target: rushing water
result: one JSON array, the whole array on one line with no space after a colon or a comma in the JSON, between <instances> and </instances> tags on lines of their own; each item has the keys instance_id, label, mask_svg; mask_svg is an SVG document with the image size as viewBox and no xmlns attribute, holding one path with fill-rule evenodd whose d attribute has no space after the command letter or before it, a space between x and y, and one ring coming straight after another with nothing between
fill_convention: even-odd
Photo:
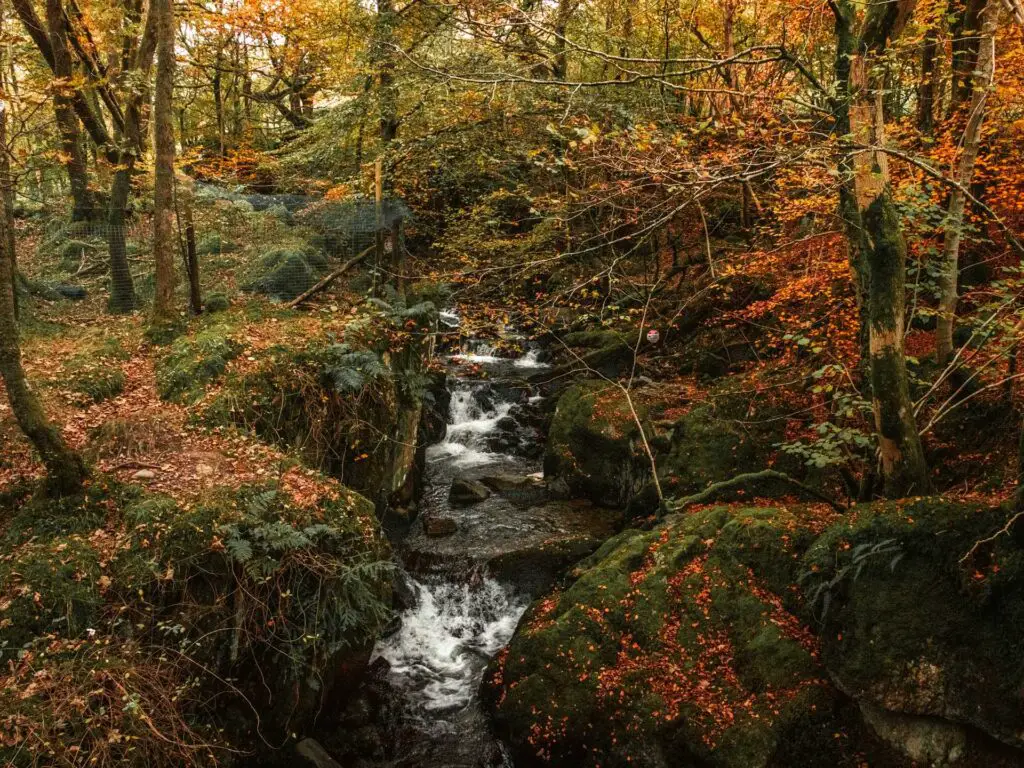
<instances>
[{"instance_id":1,"label":"rushing water","mask_svg":"<svg viewBox=\"0 0 1024 768\"><path fill-rule=\"evenodd\" d=\"M497 496L468 507L452 506L447 497L452 479L459 476L480 476L487 473L525 475L538 471L538 462L522 458L495 441L501 434L515 442L508 417L516 404L536 403L539 395L525 388L503 391L495 384L523 369L544 367L537 350L516 359L502 356L487 343L469 343L462 353L451 356L450 415L445 438L427 449L426 491L421 503L421 516L442 516L456 521L459 531L446 539L429 539L417 525L404 544L413 605L400 614L400 629L377 643L373 657L387 662L385 680L400 702L398 717L403 721L393 745L399 764L432 766L479 766L512 765L502 747L490 734L476 695L489 660L508 643L529 601L529 595L512 584L498 580L487 569L487 558L515 548L524 535L549 535L550 523ZM458 316L447 312L444 320L453 327Z\"/></svg>"}]
</instances>

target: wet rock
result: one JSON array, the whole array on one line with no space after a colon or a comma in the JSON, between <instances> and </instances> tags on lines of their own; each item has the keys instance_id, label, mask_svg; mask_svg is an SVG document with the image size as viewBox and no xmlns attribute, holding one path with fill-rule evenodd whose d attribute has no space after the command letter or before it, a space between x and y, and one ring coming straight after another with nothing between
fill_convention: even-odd
<instances>
[{"instance_id":1,"label":"wet rock","mask_svg":"<svg viewBox=\"0 0 1024 768\"><path fill-rule=\"evenodd\" d=\"M456 522L450 518L435 516L430 516L423 519L424 534L431 538L440 538L453 535L458 529Z\"/></svg>"},{"instance_id":2,"label":"wet rock","mask_svg":"<svg viewBox=\"0 0 1024 768\"><path fill-rule=\"evenodd\" d=\"M520 426L513 417L505 416L498 420L495 426L495 430L487 437L487 445L489 450L496 453L516 453L520 443Z\"/></svg>"},{"instance_id":3,"label":"wet rock","mask_svg":"<svg viewBox=\"0 0 1024 768\"><path fill-rule=\"evenodd\" d=\"M396 568L392 580L392 588L393 604L396 609L403 610L407 610L416 606L418 602L418 598L416 589L408 573L401 568Z\"/></svg>"},{"instance_id":4,"label":"wet rock","mask_svg":"<svg viewBox=\"0 0 1024 768\"><path fill-rule=\"evenodd\" d=\"M478 481L466 478L456 478L452 483L449 495L449 501L454 504L463 505L469 505L481 502L490 497L491 493L490 489L484 484Z\"/></svg>"},{"instance_id":5,"label":"wet rock","mask_svg":"<svg viewBox=\"0 0 1024 768\"><path fill-rule=\"evenodd\" d=\"M497 400L492 390L491 385L486 385L474 388L472 392L472 398L482 412L487 412L495 410Z\"/></svg>"},{"instance_id":6,"label":"wet rock","mask_svg":"<svg viewBox=\"0 0 1024 768\"><path fill-rule=\"evenodd\" d=\"M310 764L316 768L341 768L341 765L331 757L319 742L311 738L304 738L296 744L296 752Z\"/></svg>"},{"instance_id":7,"label":"wet rock","mask_svg":"<svg viewBox=\"0 0 1024 768\"><path fill-rule=\"evenodd\" d=\"M447 433L447 427L450 416L451 393L447 387L446 374L442 373L430 374L430 382L424 395L420 429L422 442L427 445L433 444L443 440Z\"/></svg>"},{"instance_id":8,"label":"wet rock","mask_svg":"<svg viewBox=\"0 0 1024 768\"><path fill-rule=\"evenodd\" d=\"M537 478L526 475L500 474L481 477L479 482L488 488L499 493L513 493L529 489L533 489L539 486L540 482Z\"/></svg>"},{"instance_id":9,"label":"wet rock","mask_svg":"<svg viewBox=\"0 0 1024 768\"><path fill-rule=\"evenodd\" d=\"M888 711L862 702L861 709L865 720L879 737L918 764L938 767L952 765L960 761L967 747L967 735L964 727L936 718L929 718Z\"/></svg>"},{"instance_id":10,"label":"wet rock","mask_svg":"<svg viewBox=\"0 0 1024 768\"><path fill-rule=\"evenodd\" d=\"M480 482L493 491L505 498L518 504L540 504L547 500L546 488L543 482L534 477L522 475L500 474L480 478Z\"/></svg>"}]
</instances>

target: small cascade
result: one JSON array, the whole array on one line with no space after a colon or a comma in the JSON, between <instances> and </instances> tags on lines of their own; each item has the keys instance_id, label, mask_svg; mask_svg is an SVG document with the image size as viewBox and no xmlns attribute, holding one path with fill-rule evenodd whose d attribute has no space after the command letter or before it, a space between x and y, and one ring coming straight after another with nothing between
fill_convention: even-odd
<instances>
[{"instance_id":1,"label":"small cascade","mask_svg":"<svg viewBox=\"0 0 1024 768\"><path fill-rule=\"evenodd\" d=\"M407 696L406 704L413 710L428 715L454 714L471 704L486 662L508 643L527 604L526 600L498 582L483 569L479 568L454 580L447 576L427 575L412 578L416 601L415 607L404 614L400 631L380 642L375 653L390 663L389 674L391 682Z\"/></svg>"},{"instance_id":2,"label":"small cascade","mask_svg":"<svg viewBox=\"0 0 1024 768\"><path fill-rule=\"evenodd\" d=\"M489 402L486 396L482 394L482 385L456 380L452 386L450 406L451 414L445 438L439 443L428 448L428 459L434 461L447 458L460 468L479 466L493 461L496 457L487 447L487 437L497 428L498 422L510 413L512 402Z\"/></svg>"},{"instance_id":3,"label":"small cascade","mask_svg":"<svg viewBox=\"0 0 1024 768\"><path fill-rule=\"evenodd\" d=\"M512 766L501 744L493 738L476 696L489 661L508 643L529 602L529 596L490 574L485 562L501 548L514 548L525 534L548 535L549 530L533 531L537 521L517 515L515 509L499 496L470 507L453 507L447 496L452 480L466 473L495 472L524 476L539 471L538 462L513 454L499 438L515 434L514 408L538 402L539 396L529 390L503 388L503 377L518 381L515 370L542 367L539 350L517 358L504 357L488 342L464 339L461 353L452 355L448 386L451 395L446 436L427 450L426 489L420 508L421 517L440 516L457 519L458 536L432 540L416 525L403 542L411 604L401 614L397 631L379 641L372 654L389 696L397 702L392 711L393 757L400 764L431 766ZM443 324L457 329L460 316L450 309L441 314Z\"/></svg>"}]
</instances>

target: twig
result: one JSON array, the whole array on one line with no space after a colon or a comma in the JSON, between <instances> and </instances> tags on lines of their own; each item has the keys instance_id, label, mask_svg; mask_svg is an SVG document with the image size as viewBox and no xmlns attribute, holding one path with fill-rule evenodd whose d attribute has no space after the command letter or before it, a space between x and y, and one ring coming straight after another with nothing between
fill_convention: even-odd
<instances>
[{"instance_id":1,"label":"twig","mask_svg":"<svg viewBox=\"0 0 1024 768\"><path fill-rule=\"evenodd\" d=\"M351 268L364 259L375 250L375 246L371 246L366 249L345 263L336 270L328 275L311 288L287 304L286 307L293 308L299 305L317 293L325 289L339 277Z\"/></svg>"},{"instance_id":2,"label":"twig","mask_svg":"<svg viewBox=\"0 0 1024 768\"><path fill-rule=\"evenodd\" d=\"M1017 521L1024 517L1024 511L1020 511L1013 515L1001 529L992 535L984 539L977 541L965 555L959 559L958 564L962 565L973 556L980 547L994 541L1002 535L1009 535L1010 530Z\"/></svg>"}]
</instances>

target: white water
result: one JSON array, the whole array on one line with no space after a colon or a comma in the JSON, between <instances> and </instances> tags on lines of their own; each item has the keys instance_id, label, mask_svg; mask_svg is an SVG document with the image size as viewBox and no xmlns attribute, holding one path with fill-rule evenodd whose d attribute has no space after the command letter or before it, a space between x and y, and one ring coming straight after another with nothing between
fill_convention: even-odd
<instances>
[{"instance_id":1,"label":"white water","mask_svg":"<svg viewBox=\"0 0 1024 768\"><path fill-rule=\"evenodd\" d=\"M484 409L474 395L474 385L460 382L452 393L450 406L451 414L446 436L441 442L427 449L428 460L450 459L456 467L469 468L490 463L501 455L490 452L486 446L486 437L495 430L499 420L508 415L511 408L511 403L495 403L493 408Z\"/></svg>"},{"instance_id":2,"label":"white water","mask_svg":"<svg viewBox=\"0 0 1024 768\"><path fill-rule=\"evenodd\" d=\"M416 597L415 605L401 614L401 628L394 634L377 642L373 658L381 657L389 663L388 680L401 693L413 715L435 725L431 728L451 728L453 714L471 710L487 663L510 639L529 601L510 586L494 580L481 565L466 571L465 566L453 573L410 574ZM450 417L445 439L428 449L428 477L445 489L451 477L467 468L512 459L487 448L487 436L495 431L498 421L509 414L512 404L498 401L487 380L475 381L454 379L451 383ZM495 361L498 366L518 365L518 361L497 357L490 346L471 342L460 360ZM446 491L440 494L422 512L448 514ZM524 368L535 365L536 357L530 357Z\"/></svg>"},{"instance_id":3,"label":"white water","mask_svg":"<svg viewBox=\"0 0 1024 768\"><path fill-rule=\"evenodd\" d=\"M508 643L528 603L488 576L477 575L466 583L455 583L436 577L421 581L413 580L417 597L417 607L403 614L402 629L379 643L373 654L389 661L391 681L406 692L407 702L427 713L443 714L459 711L471 703L487 660Z\"/></svg>"},{"instance_id":4,"label":"white water","mask_svg":"<svg viewBox=\"0 0 1024 768\"><path fill-rule=\"evenodd\" d=\"M529 350L526 355L518 359L514 362L514 366L518 368L531 369L541 369L550 367L550 365L539 360L539 358L542 350L538 349Z\"/></svg>"}]
</instances>

